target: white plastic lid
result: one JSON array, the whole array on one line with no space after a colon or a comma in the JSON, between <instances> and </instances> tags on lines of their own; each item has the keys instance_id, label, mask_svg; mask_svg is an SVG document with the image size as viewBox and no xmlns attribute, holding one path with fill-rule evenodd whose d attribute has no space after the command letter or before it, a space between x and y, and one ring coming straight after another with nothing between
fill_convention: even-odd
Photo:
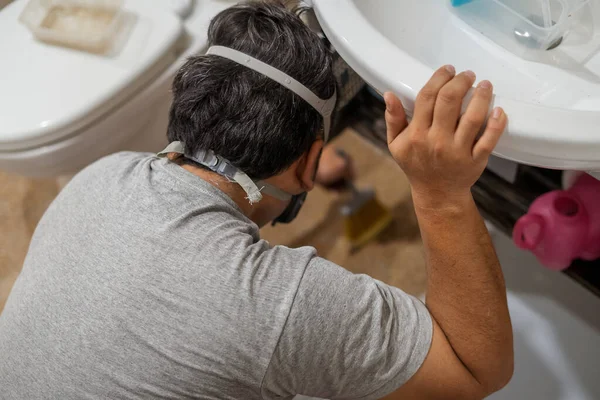
<instances>
[{"instance_id":1,"label":"white plastic lid","mask_svg":"<svg viewBox=\"0 0 600 400\"><path fill-rule=\"evenodd\" d=\"M16 1L0 11L0 35L8 40L0 40L0 53L3 57L0 66L0 150L21 150L49 143L71 134L101 117L133 95L162 71L173 61L175 47L182 33L182 22L173 14L144 0L127 0L124 6L129 30L124 33L122 43L112 54L101 56L48 44L36 40L28 29L17 20L27 1Z\"/></svg>"}]
</instances>

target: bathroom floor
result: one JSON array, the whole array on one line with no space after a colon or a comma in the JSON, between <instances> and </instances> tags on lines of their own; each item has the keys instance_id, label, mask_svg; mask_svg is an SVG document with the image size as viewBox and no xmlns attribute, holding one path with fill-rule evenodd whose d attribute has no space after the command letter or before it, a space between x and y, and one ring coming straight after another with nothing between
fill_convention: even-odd
<instances>
[{"instance_id":1,"label":"bathroom floor","mask_svg":"<svg viewBox=\"0 0 600 400\"><path fill-rule=\"evenodd\" d=\"M343 220L337 211L343 199L343 194L328 192L318 187L312 192L297 221L288 226L266 227L262 236L274 244L281 244L295 247L309 245L316 247L320 255L344 266L353 272L364 273L401 288L414 295L421 295L425 289L425 267L417 223L412 209L408 182L396 164L379 149L366 142L354 132L346 131L333 142L353 156L358 173L357 187L374 186L379 200L395 214L395 221L379 238L358 251L352 251L343 236ZM58 193L58 184L53 180L35 180L10 175L0 172L0 313L10 290L20 270L34 229L46 208Z\"/></svg>"}]
</instances>

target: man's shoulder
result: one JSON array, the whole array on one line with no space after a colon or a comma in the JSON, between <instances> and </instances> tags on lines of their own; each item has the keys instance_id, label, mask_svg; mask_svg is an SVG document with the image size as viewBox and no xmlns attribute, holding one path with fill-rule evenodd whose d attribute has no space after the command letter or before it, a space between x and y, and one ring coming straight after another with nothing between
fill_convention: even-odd
<instances>
[{"instance_id":1,"label":"man's shoulder","mask_svg":"<svg viewBox=\"0 0 600 400\"><path fill-rule=\"evenodd\" d=\"M357 290L362 291L367 286L375 285L377 283L382 283L365 274L355 274L335 263L315 255L310 261L306 269L304 280L310 283L309 287L320 286L325 286L330 289L335 288L347 290Z\"/></svg>"},{"instance_id":2,"label":"man's shoulder","mask_svg":"<svg viewBox=\"0 0 600 400\"><path fill-rule=\"evenodd\" d=\"M308 262L298 289L298 303L301 303L306 312L315 312L321 317L324 311L323 305L327 305L328 311L335 315L342 318L346 315L367 312L370 303L379 301L382 292L393 288L365 274L356 274L335 263L315 255Z\"/></svg>"},{"instance_id":3,"label":"man's shoulder","mask_svg":"<svg viewBox=\"0 0 600 400\"><path fill-rule=\"evenodd\" d=\"M123 152L119 152L108 155L96 161L88 166L85 170L106 170L107 167L122 168L127 165L133 165L145 160L149 160L155 157L153 153L126 151Z\"/></svg>"},{"instance_id":4,"label":"man's shoulder","mask_svg":"<svg viewBox=\"0 0 600 400\"><path fill-rule=\"evenodd\" d=\"M431 342L432 322L427 310L420 301L398 289L363 274L354 274L335 264L316 256L308 264L294 298L294 302L263 382L262 391L265 398L280 398L292 394L301 393L321 398L351 398L372 399L381 398L403 385L421 365Z\"/></svg>"},{"instance_id":5,"label":"man's shoulder","mask_svg":"<svg viewBox=\"0 0 600 400\"><path fill-rule=\"evenodd\" d=\"M128 175L132 171L138 167L142 163L151 161L155 156L150 153L134 152L129 151L125 152L120 152L111 154L99 159L86 167L76 174L68 186L79 185L86 185L92 182L96 187L103 182L114 182L118 176Z\"/></svg>"}]
</instances>

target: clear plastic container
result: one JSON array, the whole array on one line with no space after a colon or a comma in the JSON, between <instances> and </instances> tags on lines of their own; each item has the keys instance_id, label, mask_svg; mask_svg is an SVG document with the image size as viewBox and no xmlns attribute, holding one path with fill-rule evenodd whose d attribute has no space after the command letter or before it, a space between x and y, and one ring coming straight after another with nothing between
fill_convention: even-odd
<instances>
[{"instance_id":1,"label":"clear plastic container","mask_svg":"<svg viewBox=\"0 0 600 400\"><path fill-rule=\"evenodd\" d=\"M582 19L585 10L590 0L451 0L454 12L471 26L495 42L515 53L525 58L535 57L536 52L551 50L557 47L564 41L571 31Z\"/></svg>"},{"instance_id":2,"label":"clear plastic container","mask_svg":"<svg viewBox=\"0 0 600 400\"><path fill-rule=\"evenodd\" d=\"M111 47L117 35L123 16L122 8L123 0L30 0L20 16L19 20L29 28L37 39L50 43L95 53L103 53Z\"/></svg>"}]
</instances>

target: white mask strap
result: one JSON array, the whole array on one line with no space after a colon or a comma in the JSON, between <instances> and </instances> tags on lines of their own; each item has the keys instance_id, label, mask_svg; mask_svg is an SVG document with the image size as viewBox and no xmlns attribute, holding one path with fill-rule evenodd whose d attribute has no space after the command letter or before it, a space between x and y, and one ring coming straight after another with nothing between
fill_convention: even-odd
<instances>
[{"instance_id":1,"label":"white mask strap","mask_svg":"<svg viewBox=\"0 0 600 400\"><path fill-rule=\"evenodd\" d=\"M328 99L321 99L305 86L290 76L279 70L257 59L236 50L227 47L219 46L212 46L207 51L206 55L216 55L230 60L255 71L277 82L295 93L313 107L323 117L324 123L324 142L328 141L331 125L331 119L336 103L336 93Z\"/></svg>"},{"instance_id":2,"label":"white mask strap","mask_svg":"<svg viewBox=\"0 0 600 400\"><path fill-rule=\"evenodd\" d=\"M169 153L180 154L193 161L208 168L214 172L227 178L239 184L247 194L247 198L251 204L257 203L262 199L262 195L261 191L282 201L289 201L293 196L263 181L254 181L247 175L232 164L227 160L217 155L210 150L201 150L193 155L186 153L184 143L176 141L169 144L162 152L158 153L158 157L164 157Z\"/></svg>"}]
</instances>

